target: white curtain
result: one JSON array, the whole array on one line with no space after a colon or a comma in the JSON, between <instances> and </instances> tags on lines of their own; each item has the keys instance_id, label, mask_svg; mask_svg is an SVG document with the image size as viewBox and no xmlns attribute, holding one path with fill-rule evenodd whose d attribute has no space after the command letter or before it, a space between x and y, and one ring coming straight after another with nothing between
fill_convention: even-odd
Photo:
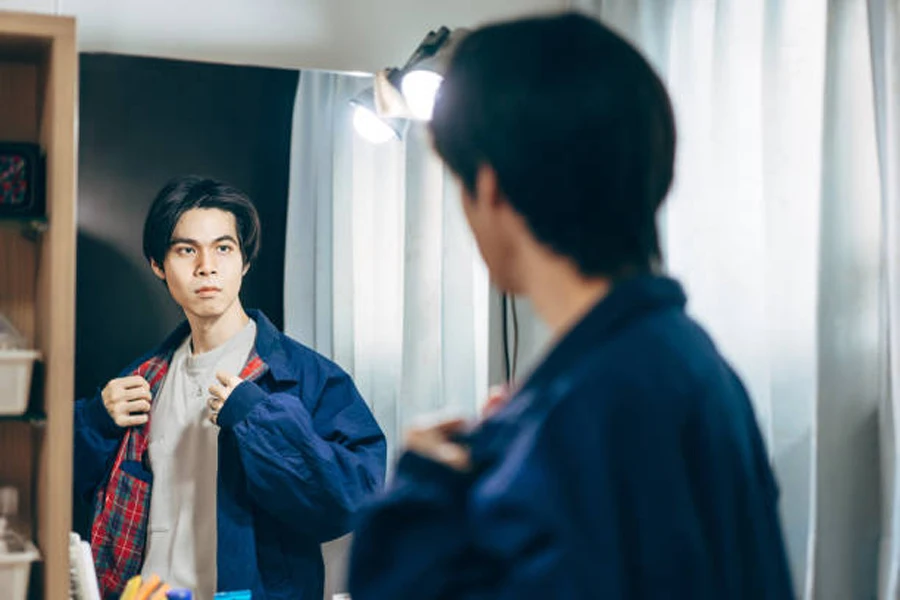
<instances>
[{"instance_id":1,"label":"white curtain","mask_svg":"<svg viewBox=\"0 0 900 600\"><path fill-rule=\"evenodd\" d=\"M350 97L371 83L371 78L310 71L302 72L295 106L285 282L285 322L288 333L334 359L350 372L385 432L393 455L408 424L418 417L441 409L471 415L487 393L488 284L487 274L465 222L457 185L432 151L424 126L413 123L402 140L374 146L353 133Z\"/></svg>"},{"instance_id":2,"label":"white curtain","mask_svg":"<svg viewBox=\"0 0 900 600\"><path fill-rule=\"evenodd\" d=\"M465 223L457 186L431 150L424 126L412 125L402 140L374 146L353 133L350 99L371 83L371 78L304 70L300 76L294 114L285 270L285 332L333 359L351 374L388 438L390 464L400 446L404 429L416 418L440 410L471 416L486 396L488 384L488 275ZM326 547L327 596L342 589L346 541Z\"/></svg>"},{"instance_id":3,"label":"white curtain","mask_svg":"<svg viewBox=\"0 0 900 600\"><path fill-rule=\"evenodd\" d=\"M668 269L686 284L692 312L707 326L749 386L780 482L783 520L797 593L800 598L870 599L876 594L880 517L878 407L885 397L886 323L882 309L882 189L879 181L874 92L869 14L864 0L578 0L574 3L616 27L643 49L669 85L678 118L679 142L676 182L661 223ZM883 163L892 161L896 205L897 129L897 45L884 53L894 61L880 68L893 83L894 112L882 111L895 130L890 142L882 142ZM882 0L880 5L893 14L896 28L897 2ZM900 214L889 220L896 229Z\"/></svg>"},{"instance_id":4,"label":"white curtain","mask_svg":"<svg viewBox=\"0 0 900 600\"><path fill-rule=\"evenodd\" d=\"M881 448L883 479L882 525L883 531L880 553L879 588L881 598L900 598L900 482L900 461L897 435L900 430L900 416L897 404L900 399L900 236L900 129L900 2L893 0L869 0L869 15L877 124L879 142L878 149L881 183L883 226L883 261L885 277L883 316L887 324L884 341L889 357L889 367L885 376L886 390L882 402L881 425Z\"/></svg>"},{"instance_id":5,"label":"white curtain","mask_svg":"<svg viewBox=\"0 0 900 600\"><path fill-rule=\"evenodd\" d=\"M387 435L391 448L396 448L405 427L416 417L439 409L471 414L487 393L487 274L464 220L457 186L431 149L425 128L419 123L410 127L402 140L374 146L353 133L350 97L371 83L371 78L318 72L301 73L294 118L285 285L286 331L330 357L349 370Z\"/></svg>"}]
</instances>

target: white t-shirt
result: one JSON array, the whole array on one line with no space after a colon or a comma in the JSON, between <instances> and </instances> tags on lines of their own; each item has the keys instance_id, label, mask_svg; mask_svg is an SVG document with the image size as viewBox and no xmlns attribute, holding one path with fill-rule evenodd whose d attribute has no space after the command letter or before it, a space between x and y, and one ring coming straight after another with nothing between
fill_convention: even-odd
<instances>
[{"instance_id":1,"label":"white t-shirt","mask_svg":"<svg viewBox=\"0 0 900 600\"><path fill-rule=\"evenodd\" d=\"M209 421L208 389L216 380L217 370L238 376L248 358L256 339L256 325L252 318L245 327L224 344L204 354L193 355L189 336L175 352L152 409L148 451L153 478L146 549L142 575L146 577L154 573L173 587L192 589L197 600L211 600L216 590L217 573L216 568L217 521L216 498L218 450L217 445L218 428Z\"/></svg>"}]
</instances>

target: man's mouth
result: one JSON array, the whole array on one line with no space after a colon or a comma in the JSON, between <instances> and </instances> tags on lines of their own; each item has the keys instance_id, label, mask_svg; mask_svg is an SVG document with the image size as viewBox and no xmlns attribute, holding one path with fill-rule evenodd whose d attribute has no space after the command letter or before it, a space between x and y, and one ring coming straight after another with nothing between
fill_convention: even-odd
<instances>
[{"instance_id":1,"label":"man's mouth","mask_svg":"<svg viewBox=\"0 0 900 600\"><path fill-rule=\"evenodd\" d=\"M221 288L216 287L212 286L206 286L196 289L195 292L196 294L201 295L212 294L220 292Z\"/></svg>"}]
</instances>

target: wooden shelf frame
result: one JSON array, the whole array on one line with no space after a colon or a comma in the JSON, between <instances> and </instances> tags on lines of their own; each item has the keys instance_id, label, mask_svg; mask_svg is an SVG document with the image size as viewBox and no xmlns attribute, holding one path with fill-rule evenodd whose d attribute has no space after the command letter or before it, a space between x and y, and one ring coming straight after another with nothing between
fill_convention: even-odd
<instances>
[{"instance_id":1,"label":"wooden shelf frame","mask_svg":"<svg viewBox=\"0 0 900 600\"><path fill-rule=\"evenodd\" d=\"M37 427L28 419L0 421L0 482L18 485L21 495L20 509L31 525L42 556L36 588L29 595L53 600L69 597L68 536L71 529L72 499L72 411L74 400L74 357L78 60L75 23L73 18L0 11L0 120L0 141L40 142L47 159L47 220L40 235L22 235L24 227L0 227L0 309L43 354L44 364L36 383L43 392L39 409L46 418L45 426Z\"/></svg>"}]
</instances>

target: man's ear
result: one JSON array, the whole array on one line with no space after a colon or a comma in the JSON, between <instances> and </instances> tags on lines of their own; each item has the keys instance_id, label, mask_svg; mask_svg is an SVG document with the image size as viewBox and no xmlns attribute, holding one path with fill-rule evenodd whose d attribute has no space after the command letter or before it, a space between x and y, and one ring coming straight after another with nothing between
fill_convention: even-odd
<instances>
[{"instance_id":1,"label":"man's ear","mask_svg":"<svg viewBox=\"0 0 900 600\"><path fill-rule=\"evenodd\" d=\"M151 258L150 263L151 268L156 276L161 280L164 281L166 280L165 272L155 260Z\"/></svg>"},{"instance_id":2,"label":"man's ear","mask_svg":"<svg viewBox=\"0 0 900 600\"><path fill-rule=\"evenodd\" d=\"M496 172L492 167L487 164L482 163L478 168L476 175L475 188L475 197L477 202L484 202L489 206L494 207L507 202L504 193L500 186L498 177Z\"/></svg>"},{"instance_id":3,"label":"man's ear","mask_svg":"<svg viewBox=\"0 0 900 600\"><path fill-rule=\"evenodd\" d=\"M249 263L245 263L243 267L242 273L242 277L246 275L249 270L251 266Z\"/></svg>"}]
</instances>

